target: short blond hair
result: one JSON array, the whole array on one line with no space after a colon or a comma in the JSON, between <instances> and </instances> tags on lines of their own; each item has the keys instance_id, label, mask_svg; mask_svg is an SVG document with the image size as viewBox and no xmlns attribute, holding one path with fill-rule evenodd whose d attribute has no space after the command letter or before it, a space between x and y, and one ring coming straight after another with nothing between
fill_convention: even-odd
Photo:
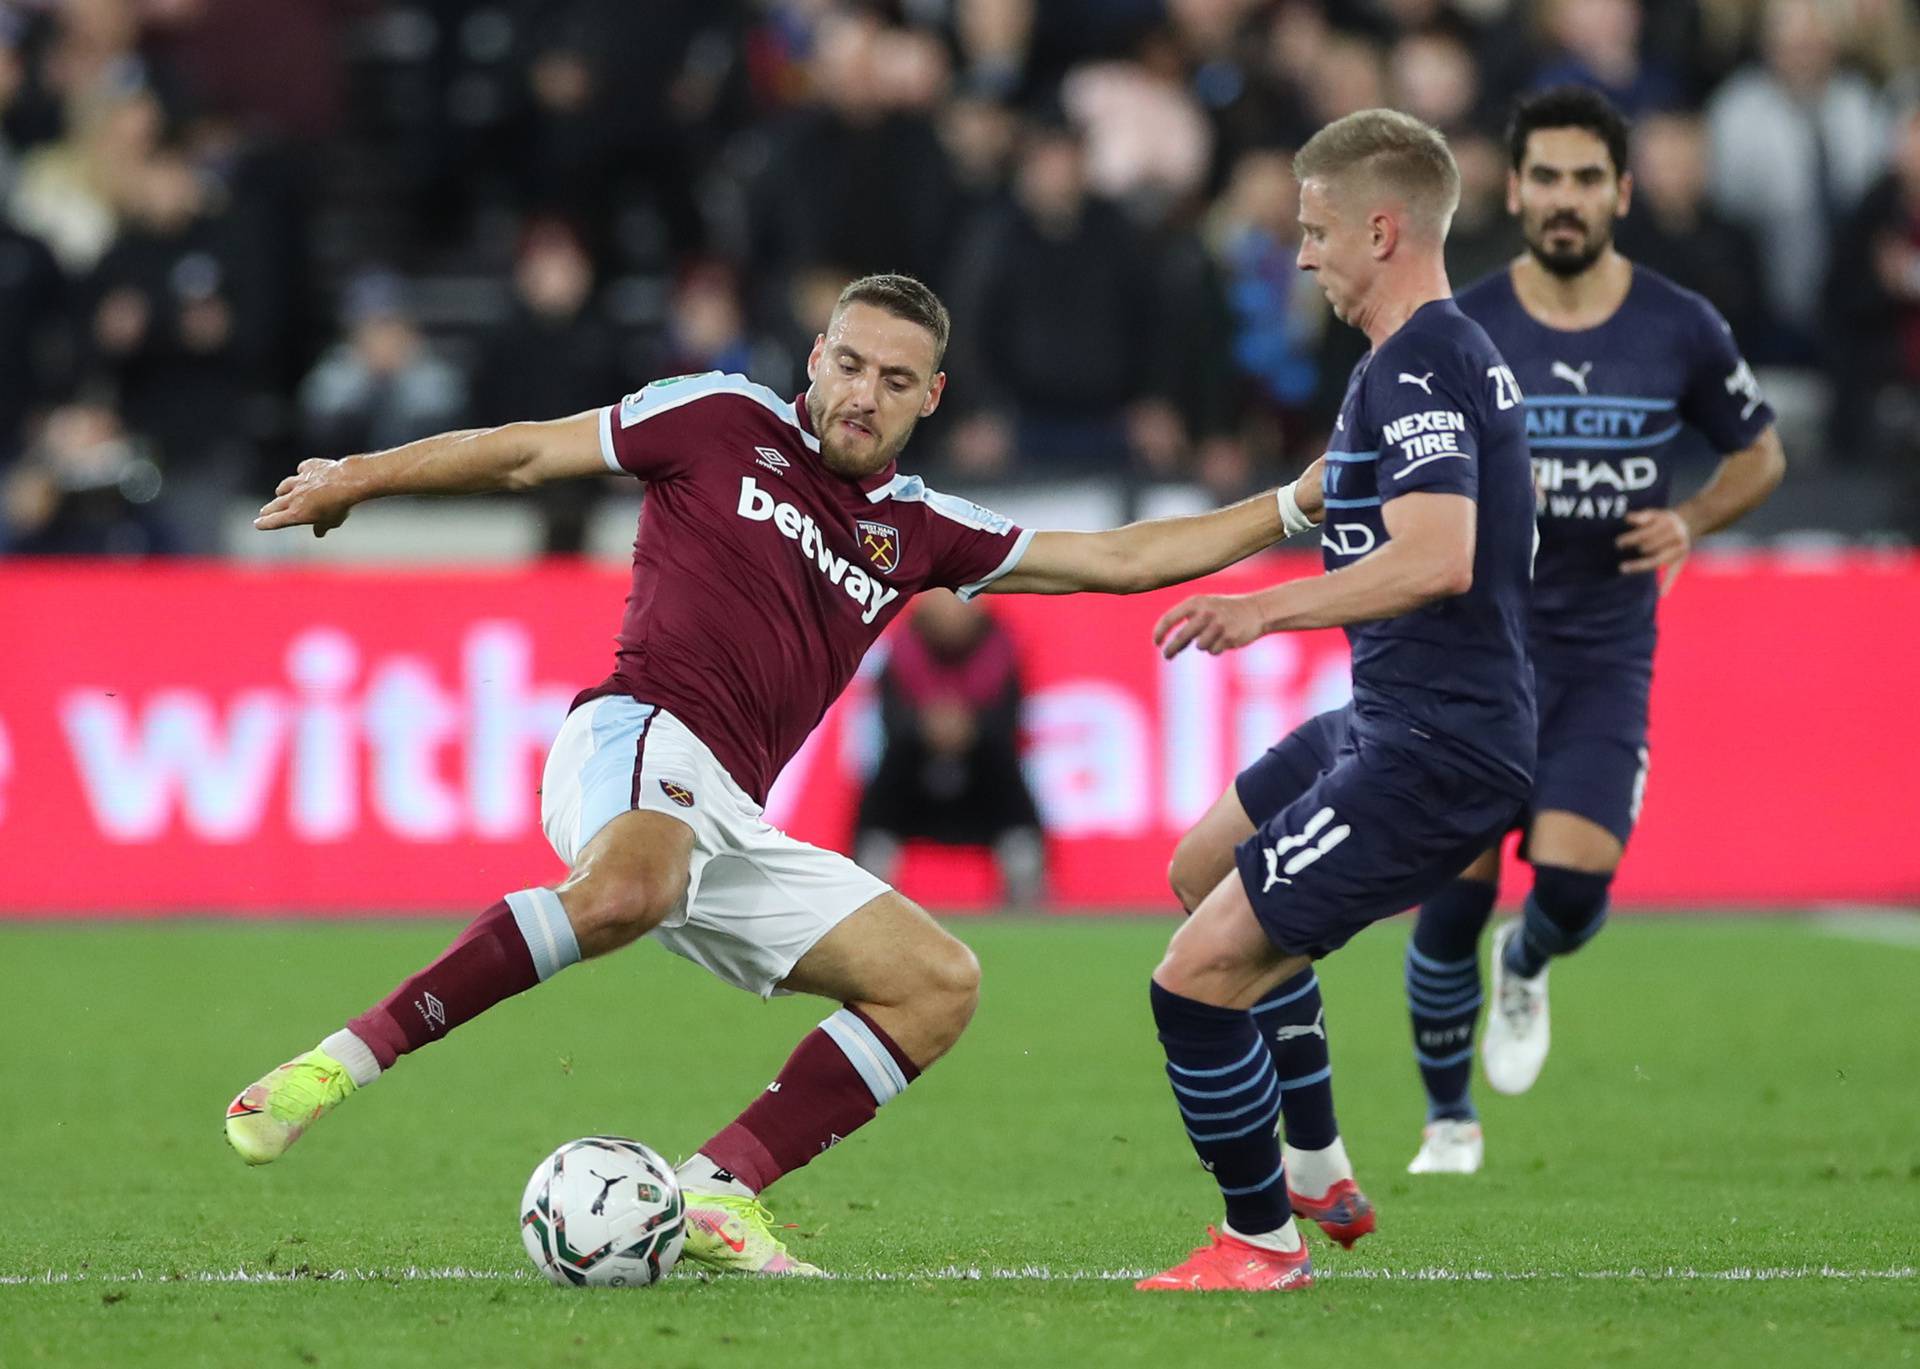
<instances>
[{"instance_id":1,"label":"short blond hair","mask_svg":"<svg viewBox=\"0 0 1920 1369\"><path fill-rule=\"evenodd\" d=\"M1443 136L1432 126L1407 114L1387 109L1367 109L1350 114L1322 128L1296 154L1293 171L1299 180L1343 181L1362 177L1401 200L1413 218L1439 238L1444 238L1460 199L1461 185L1459 170Z\"/></svg>"}]
</instances>

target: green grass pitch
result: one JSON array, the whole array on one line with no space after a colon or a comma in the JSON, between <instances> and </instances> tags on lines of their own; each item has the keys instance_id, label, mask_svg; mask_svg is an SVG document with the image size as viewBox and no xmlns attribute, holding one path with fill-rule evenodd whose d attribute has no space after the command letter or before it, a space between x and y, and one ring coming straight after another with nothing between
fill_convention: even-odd
<instances>
[{"instance_id":1,"label":"green grass pitch","mask_svg":"<svg viewBox=\"0 0 1920 1369\"><path fill-rule=\"evenodd\" d=\"M967 1039L873 1125L770 1194L802 1254L845 1277L832 1282L673 1279L651 1291L567 1291L536 1282L515 1230L515 1202L532 1164L561 1140L604 1130L634 1135L678 1157L739 1110L823 1012L816 1000L755 1003L648 945L579 969L487 1016L350 1101L278 1165L250 1172L220 1140L222 1107L241 1084L314 1041L441 947L452 924L17 926L0 930L6 1051L0 1053L0 1365L858 1365L1188 1364L1862 1366L1920 1361L1920 947L1851 941L1804 919L1619 919L1592 949L1554 972L1555 1051L1540 1085L1522 1100L1482 1096L1489 1166L1477 1179L1407 1178L1422 1115L1398 984L1405 922L1374 929L1323 966L1344 1133L1382 1225L1351 1254L1309 1232L1322 1280L1304 1295L1146 1296L1113 1274L1167 1264L1196 1242L1218 1202L1180 1135L1146 1009L1145 979L1172 925L1164 919L955 920L986 968L982 1009Z\"/></svg>"}]
</instances>

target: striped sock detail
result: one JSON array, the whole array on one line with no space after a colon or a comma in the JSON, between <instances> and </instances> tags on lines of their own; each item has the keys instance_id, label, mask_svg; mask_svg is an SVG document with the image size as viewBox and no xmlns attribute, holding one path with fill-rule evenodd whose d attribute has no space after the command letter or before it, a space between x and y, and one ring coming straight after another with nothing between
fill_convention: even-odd
<instances>
[{"instance_id":1,"label":"striped sock detail","mask_svg":"<svg viewBox=\"0 0 1920 1369\"><path fill-rule=\"evenodd\" d=\"M1428 1097L1428 1120L1472 1120L1476 1114L1470 1096L1475 1031L1483 997L1477 946L1495 898L1494 886L1482 881L1456 880L1435 894L1423 907L1405 955L1405 988L1411 1020L1415 1060Z\"/></svg>"},{"instance_id":2,"label":"striped sock detail","mask_svg":"<svg viewBox=\"0 0 1920 1369\"><path fill-rule=\"evenodd\" d=\"M1339 1133L1335 1115L1329 1047L1323 999L1315 970L1311 966L1278 986L1252 1008L1254 1020L1271 1053L1280 1081L1285 1142L1299 1150L1319 1151L1337 1141Z\"/></svg>"},{"instance_id":3,"label":"striped sock detail","mask_svg":"<svg viewBox=\"0 0 1920 1369\"><path fill-rule=\"evenodd\" d=\"M508 894L505 901L528 948L539 981L543 982L561 970L579 961L581 954L574 931L558 896L553 890L541 887Z\"/></svg>"},{"instance_id":4,"label":"striped sock detail","mask_svg":"<svg viewBox=\"0 0 1920 1369\"><path fill-rule=\"evenodd\" d=\"M1299 975L1283 984L1268 997L1255 1004L1251 1010L1258 1017L1291 1006L1319 990L1317 974L1310 968ZM1306 1015L1311 1019L1316 1014L1310 1013Z\"/></svg>"},{"instance_id":5,"label":"striped sock detail","mask_svg":"<svg viewBox=\"0 0 1920 1369\"><path fill-rule=\"evenodd\" d=\"M1166 1071L1182 1122L1197 1155L1213 1175L1225 1201L1228 1221L1238 1230L1257 1234L1281 1228L1290 1216L1279 1142L1274 1130L1281 1108L1282 1084L1266 1042L1251 1012L1214 1007L1176 994L1155 983L1152 988L1153 1011L1167 1059Z\"/></svg>"},{"instance_id":6,"label":"striped sock detail","mask_svg":"<svg viewBox=\"0 0 1920 1369\"><path fill-rule=\"evenodd\" d=\"M909 1081L890 1049L864 1019L849 1009L843 1008L822 1021L819 1026L843 1053L871 1092L876 1106L883 1106L906 1089Z\"/></svg>"}]
</instances>

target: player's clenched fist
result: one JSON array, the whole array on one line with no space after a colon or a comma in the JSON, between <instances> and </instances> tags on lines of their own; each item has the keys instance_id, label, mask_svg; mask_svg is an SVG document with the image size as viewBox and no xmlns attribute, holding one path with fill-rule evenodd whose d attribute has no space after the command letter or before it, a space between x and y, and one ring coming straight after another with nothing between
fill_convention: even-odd
<instances>
[{"instance_id":1,"label":"player's clenched fist","mask_svg":"<svg viewBox=\"0 0 1920 1369\"><path fill-rule=\"evenodd\" d=\"M1160 618L1155 627L1153 637L1166 659L1171 659L1192 643L1212 655L1246 645L1263 635L1262 616L1252 596L1199 595L1185 600Z\"/></svg>"},{"instance_id":2,"label":"player's clenched fist","mask_svg":"<svg viewBox=\"0 0 1920 1369\"><path fill-rule=\"evenodd\" d=\"M344 522L356 500L341 460L309 459L300 463L296 473L282 480L276 488L275 498L262 508L254 523L256 529L269 530L292 526L311 525L316 537L321 537Z\"/></svg>"}]
</instances>

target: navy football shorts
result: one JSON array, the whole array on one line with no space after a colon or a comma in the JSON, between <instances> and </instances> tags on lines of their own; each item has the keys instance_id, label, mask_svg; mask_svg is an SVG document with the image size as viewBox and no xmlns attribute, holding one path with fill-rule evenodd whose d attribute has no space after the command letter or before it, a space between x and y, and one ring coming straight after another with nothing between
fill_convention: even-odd
<instances>
[{"instance_id":1,"label":"navy football shorts","mask_svg":"<svg viewBox=\"0 0 1920 1369\"><path fill-rule=\"evenodd\" d=\"M1349 738L1350 709L1342 707L1310 718L1272 747L1236 777L1236 793L1245 811L1257 827L1305 791L1321 774L1330 769Z\"/></svg>"},{"instance_id":2,"label":"navy football shorts","mask_svg":"<svg viewBox=\"0 0 1920 1369\"><path fill-rule=\"evenodd\" d=\"M1603 827L1625 845L1639 816L1648 772L1648 703L1651 673L1645 662L1615 666L1586 666L1577 671L1535 670L1540 723L1539 745L1531 814L1551 810L1571 812Z\"/></svg>"},{"instance_id":3,"label":"navy football shorts","mask_svg":"<svg viewBox=\"0 0 1920 1369\"><path fill-rule=\"evenodd\" d=\"M1366 926L1420 903L1450 880L1515 825L1526 799L1423 749L1410 735L1406 745L1353 734L1345 710L1312 719L1242 774L1235 786L1258 830L1235 850L1236 864L1255 915L1279 950L1318 958L1335 950ZM1285 787L1304 776L1305 783L1284 799Z\"/></svg>"}]
</instances>

